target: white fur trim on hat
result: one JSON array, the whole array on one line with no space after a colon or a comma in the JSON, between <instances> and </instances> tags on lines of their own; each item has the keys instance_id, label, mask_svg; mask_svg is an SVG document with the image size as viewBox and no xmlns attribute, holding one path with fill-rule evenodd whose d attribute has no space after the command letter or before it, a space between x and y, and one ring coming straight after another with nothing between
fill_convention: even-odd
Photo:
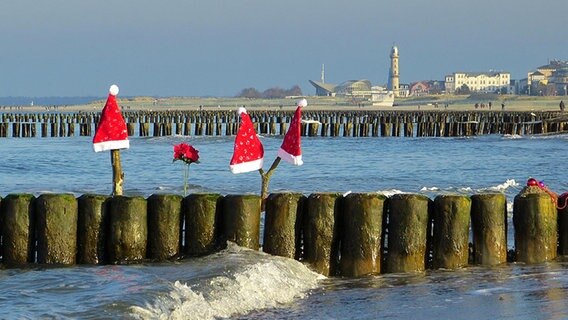
<instances>
[{"instance_id":1,"label":"white fur trim on hat","mask_svg":"<svg viewBox=\"0 0 568 320\"><path fill-rule=\"evenodd\" d=\"M109 93L114 96L116 96L117 95L119 91L119 87L116 85L114 84L110 86Z\"/></svg>"},{"instance_id":2,"label":"white fur trim on hat","mask_svg":"<svg viewBox=\"0 0 568 320\"><path fill-rule=\"evenodd\" d=\"M277 153L278 157L287 162L297 166L301 166L303 163L302 156L301 154L296 156L293 155L285 151L284 149L280 148Z\"/></svg>"},{"instance_id":3,"label":"white fur trim on hat","mask_svg":"<svg viewBox=\"0 0 568 320\"><path fill-rule=\"evenodd\" d=\"M306 107L308 104L306 99L301 99L300 101L299 99L297 106L302 107Z\"/></svg>"},{"instance_id":4,"label":"white fur trim on hat","mask_svg":"<svg viewBox=\"0 0 568 320\"><path fill-rule=\"evenodd\" d=\"M235 174L248 172L258 170L262 168L263 166L263 158L261 158L256 160L247 162L233 164L229 166L232 173Z\"/></svg>"},{"instance_id":5,"label":"white fur trim on hat","mask_svg":"<svg viewBox=\"0 0 568 320\"><path fill-rule=\"evenodd\" d=\"M108 140L110 141L106 141L95 143L93 144L93 148L95 152L99 152L103 151L119 149L128 149L129 147L129 140Z\"/></svg>"},{"instance_id":6,"label":"white fur trim on hat","mask_svg":"<svg viewBox=\"0 0 568 320\"><path fill-rule=\"evenodd\" d=\"M237 113L238 111L239 116L241 113L247 113L247 112L246 108L242 107L239 107Z\"/></svg>"}]
</instances>

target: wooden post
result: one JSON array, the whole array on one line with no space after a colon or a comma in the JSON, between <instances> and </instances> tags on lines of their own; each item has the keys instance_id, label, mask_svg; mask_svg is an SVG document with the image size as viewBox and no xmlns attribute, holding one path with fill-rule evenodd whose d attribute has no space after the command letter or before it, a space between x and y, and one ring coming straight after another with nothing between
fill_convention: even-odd
<instances>
[{"instance_id":1,"label":"wooden post","mask_svg":"<svg viewBox=\"0 0 568 320\"><path fill-rule=\"evenodd\" d=\"M142 197L133 197L115 196L110 199L110 220L109 237L107 242L109 262L113 264L134 262L146 258L148 229L147 224L147 201Z\"/></svg>"},{"instance_id":2,"label":"wooden post","mask_svg":"<svg viewBox=\"0 0 568 320\"><path fill-rule=\"evenodd\" d=\"M102 195L93 195L85 194L78 198L78 244L77 263L82 264L95 264L106 263L105 245L108 234L109 221L108 210L108 203L109 197Z\"/></svg>"},{"instance_id":3,"label":"wooden post","mask_svg":"<svg viewBox=\"0 0 568 320\"><path fill-rule=\"evenodd\" d=\"M148 258L160 261L179 257L181 252L181 215L182 197L178 195L153 194L147 199L148 219L148 250L147 254Z\"/></svg>"},{"instance_id":4,"label":"wooden post","mask_svg":"<svg viewBox=\"0 0 568 320\"><path fill-rule=\"evenodd\" d=\"M557 258L557 210L549 195L537 187L526 187L514 198L513 216L513 220L515 232L515 248L517 261L528 263L539 263L551 260Z\"/></svg>"},{"instance_id":5,"label":"wooden post","mask_svg":"<svg viewBox=\"0 0 568 320\"><path fill-rule=\"evenodd\" d=\"M454 195L442 195L436 197L434 201L434 216L433 239L433 264L434 268L438 268L453 269L467 266L469 258L469 235L471 204L471 200L468 196Z\"/></svg>"},{"instance_id":6,"label":"wooden post","mask_svg":"<svg viewBox=\"0 0 568 320\"><path fill-rule=\"evenodd\" d=\"M305 198L302 194L296 193L277 193L275 194L270 194L266 200L266 206L263 245L263 251L275 255L291 258L301 259L301 236L300 238L302 215L302 211Z\"/></svg>"},{"instance_id":7,"label":"wooden post","mask_svg":"<svg viewBox=\"0 0 568 320\"><path fill-rule=\"evenodd\" d=\"M120 150L114 148L111 152L111 161L113 172L113 186L112 195L119 196L123 194L123 181L124 175L121 168Z\"/></svg>"},{"instance_id":8,"label":"wooden post","mask_svg":"<svg viewBox=\"0 0 568 320\"><path fill-rule=\"evenodd\" d=\"M257 195L226 195L223 200L223 233L226 240L235 242L237 245L255 250L259 250L260 232L261 198Z\"/></svg>"},{"instance_id":9,"label":"wooden post","mask_svg":"<svg viewBox=\"0 0 568 320\"><path fill-rule=\"evenodd\" d=\"M507 262L507 219L506 198L504 194L500 193L489 193L487 194L476 194L471 197L472 201L471 217L473 237L474 263L484 265L495 265Z\"/></svg>"},{"instance_id":10,"label":"wooden post","mask_svg":"<svg viewBox=\"0 0 568 320\"><path fill-rule=\"evenodd\" d=\"M386 197L376 193L351 193L341 200L343 204L340 213L341 230L340 235L341 240L340 255L340 275L350 277L354 277L372 274L379 274L381 270L382 248L383 210Z\"/></svg>"},{"instance_id":11,"label":"wooden post","mask_svg":"<svg viewBox=\"0 0 568 320\"><path fill-rule=\"evenodd\" d=\"M385 262L385 271L389 273L414 272L424 271L426 269L429 251L428 250L430 238L429 233L430 213L431 201L427 196L416 194L396 194L388 199L389 214L388 219L387 254Z\"/></svg>"},{"instance_id":12,"label":"wooden post","mask_svg":"<svg viewBox=\"0 0 568 320\"><path fill-rule=\"evenodd\" d=\"M32 194L10 194L2 200L0 208L0 214L2 222L0 225L0 229L2 233L2 260L5 265L21 265L35 262L35 234L34 236L35 225L33 201L36 199Z\"/></svg>"},{"instance_id":13,"label":"wooden post","mask_svg":"<svg viewBox=\"0 0 568 320\"><path fill-rule=\"evenodd\" d=\"M185 221L185 241L184 254L191 256L200 256L212 253L221 246L219 238L220 230L219 222L220 218L222 201L223 197L219 194L192 194L184 198L182 208Z\"/></svg>"},{"instance_id":14,"label":"wooden post","mask_svg":"<svg viewBox=\"0 0 568 320\"><path fill-rule=\"evenodd\" d=\"M76 264L78 212L78 205L77 200L72 194L42 194L35 200L36 208L37 256L38 263L43 264Z\"/></svg>"},{"instance_id":15,"label":"wooden post","mask_svg":"<svg viewBox=\"0 0 568 320\"><path fill-rule=\"evenodd\" d=\"M341 194L337 193L316 193L309 196L307 200L307 204L306 219L304 219L304 239L305 261L312 266L315 271L326 276L335 275L339 264L339 238L337 234L336 217L339 207L339 199L341 199Z\"/></svg>"}]
</instances>

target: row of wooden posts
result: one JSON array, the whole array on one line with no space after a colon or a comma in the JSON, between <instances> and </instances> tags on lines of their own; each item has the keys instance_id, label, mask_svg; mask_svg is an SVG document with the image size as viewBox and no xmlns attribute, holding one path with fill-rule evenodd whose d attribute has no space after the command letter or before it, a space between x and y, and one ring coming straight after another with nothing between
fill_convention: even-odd
<instances>
[{"instance_id":1,"label":"row of wooden posts","mask_svg":"<svg viewBox=\"0 0 568 320\"><path fill-rule=\"evenodd\" d=\"M121 264L168 260L206 255L221 250L229 240L243 247L259 250L262 236L262 251L303 261L316 271L327 276L359 276L369 274L421 271L432 268L456 269L470 265L495 265L513 261L537 263L553 260L559 255L568 254L568 212L558 212L549 195L537 190L523 190L514 200L513 218L515 234L514 254L508 256L506 198L502 193L467 195L440 195L433 200L421 194L397 194L390 197L375 193L315 193L308 196L297 193L276 193L269 195L265 202L264 232L261 236L261 198L257 195L192 194L185 197L167 194L155 194L146 198L139 196L123 196L83 195L77 198L70 194L10 194L0 200L0 227L2 264L10 268L34 263L57 265L90 264Z\"/></svg>"},{"instance_id":2,"label":"row of wooden posts","mask_svg":"<svg viewBox=\"0 0 568 320\"><path fill-rule=\"evenodd\" d=\"M302 135L307 136L338 137L342 136L365 137L386 137L390 136L409 137L449 137L491 134L542 134L563 132L568 130L568 118L564 118L560 112L535 112L443 111L313 111L305 110L302 118L309 121L302 124ZM173 134L191 136L228 136L235 135L238 129L238 117L235 111L125 111L124 116L130 136L168 136ZM49 137L92 136L100 117L100 113L0 113L0 137ZM282 135L286 132L294 112L278 111L249 111L258 133L270 135Z\"/></svg>"}]
</instances>

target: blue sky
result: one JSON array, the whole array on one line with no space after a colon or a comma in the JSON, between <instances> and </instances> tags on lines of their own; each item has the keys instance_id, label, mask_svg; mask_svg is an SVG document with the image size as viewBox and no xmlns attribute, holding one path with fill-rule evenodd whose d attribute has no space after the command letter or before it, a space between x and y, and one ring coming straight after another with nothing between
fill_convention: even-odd
<instances>
[{"instance_id":1,"label":"blue sky","mask_svg":"<svg viewBox=\"0 0 568 320\"><path fill-rule=\"evenodd\" d=\"M307 80L319 80L322 63L326 70L326 82L337 83L351 79L369 79L374 84L383 84L387 81L390 48L394 43L399 47L401 83L432 79L442 80L445 74L457 71L477 72L493 70L510 71L513 79L525 78L527 72L554 59L568 60L568 0L429 0L386 1L378 0L329 1L320 0L209 0L205 1L179 0L152 1L148 0L52 0L48 1L16 0L3 0L0 5L0 96L105 96L110 84L117 83L121 89L121 95L194 96L235 96L242 88L255 87L261 91L276 86L287 89L298 84L308 96L316 92Z\"/></svg>"}]
</instances>

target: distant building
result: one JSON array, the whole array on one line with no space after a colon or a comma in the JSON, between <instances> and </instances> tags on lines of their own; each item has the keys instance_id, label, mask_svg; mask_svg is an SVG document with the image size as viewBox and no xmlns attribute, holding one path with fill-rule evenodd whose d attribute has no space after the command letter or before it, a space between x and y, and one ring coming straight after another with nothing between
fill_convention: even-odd
<instances>
[{"instance_id":1,"label":"distant building","mask_svg":"<svg viewBox=\"0 0 568 320\"><path fill-rule=\"evenodd\" d=\"M568 61L556 60L551 60L548 64L538 67L536 71L529 72L527 75L527 81L526 88L523 88L523 91L530 95L568 95Z\"/></svg>"},{"instance_id":2,"label":"distant building","mask_svg":"<svg viewBox=\"0 0 568 320\"><path fill-rule=\"evenodd\" d=\"M387 87L389 90L393 92L395 97L399 97L400 96L399 67L399 55L397 46L393 46L391 50L390 59L391 57L391 63L389 71L389 79Z\"/></svg>"},{"instance_id":3,"label":"distant building","mask_svg":"<svg viewBox=\"0 0 568 320\"><path fill-rule=\"evenodd\" d=\"M438 94L442 93L445 89L443 81L431 80L426 81L422 81L411 83L409 89L409 96L419 96L431 94Z\"/></svg>"},{"instance_id":4,"label":"distant building","mask_svg":"<svg viewBox=\"0 0 568 320\"><path fill-rule=\"evenodd\" d=\"M309 80L316 90L316 96L339 96L351 98L354 103L362 103L369 100L373 105L378 105L383 106L388 105L392 106L394 102L394 97L407 96L409 91L409 85L400 85L398 73L398 48L393 45L390 56L391 62L387 88L380 86L373 86L370 81L366 79L350 80L344 82L338 85L325 82L324 66L322 65L321 79L318 81ZM388 90L394 88L397 90Z\"/></svg>"},{"instance_id":5,"label":"distant building","mask_svg":"<svg viewBox=\"0 0 568 320\"><path fill-rule=\"evenodd\" d=\"M511 77L509 72L477 72L473 73L467 72L456 72L445 77L445 89L447 93L456 93L466 89L470 92L485 92L487 93L500 92L504 91L508 93L510 86Z\"/></svg>"}]
</instances>

